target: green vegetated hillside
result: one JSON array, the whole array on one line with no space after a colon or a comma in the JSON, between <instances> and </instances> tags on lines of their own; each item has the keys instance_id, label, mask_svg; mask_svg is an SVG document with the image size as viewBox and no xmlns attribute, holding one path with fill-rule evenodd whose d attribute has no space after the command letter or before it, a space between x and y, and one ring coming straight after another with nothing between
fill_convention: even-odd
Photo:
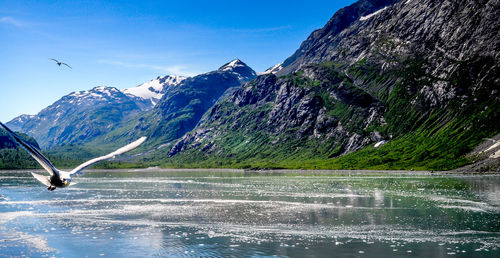
<instances>
[{"instance_id":1,"label":"green vegetated hillside","mask_svg":"<svg viewBox=\"0 0 500 258\"><path fill-rule=\"evenodd\" d=\"M429 107L422 95L421 89L439 80L426 72L429 64L424 59L410 59L401 62L395 70L382 72L364 60L348 67L330 62L311 66L287 76L277 78L273 75L258 79L246 85L244 89L217 104L207 115L196 131L185 136L172 150L164 166L197 167L286 168L325 169L424 169L438 170L452 169L467 163L466 154L486 138L499 132L498 124L500 105L498 97L492 97L495 85L494 81L485 81L471 92L470 69L487 69L497 67L491 71L499 75L498 64L493 64L489 58L462 63L455 72L442 79L463 91L463 96L471 96L465 99L459 97L451 100L444 106ZM289 104L291 109L281 110L277 119L273 113L282 103L277 96L287 86L292 95L301 96L302 101ZM269 90L270 86L265 83L271 79L271 86L278 86L274 94L263 94L262 91ZM384 138L387 143L377 148L373 147L374 143ZM346 149L357 144L356 151L347 153ZM242 104L236 100L242 96L249 101ZM314 115L304 119L300 117L301 113ZM312 79L304 74L316 72ZM355 85L360 81L364 86ZM243 92L250 93L249 98Z\"/></svg>"}]
</instances>

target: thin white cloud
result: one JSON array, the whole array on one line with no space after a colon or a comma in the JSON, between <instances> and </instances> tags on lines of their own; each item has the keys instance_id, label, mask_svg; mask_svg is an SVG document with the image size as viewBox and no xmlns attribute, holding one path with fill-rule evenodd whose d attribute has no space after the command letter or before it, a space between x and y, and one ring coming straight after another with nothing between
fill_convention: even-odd
<instances>
[{"instance_id":1,"label":"thin white cloud","mask_svg":"<svg viewBox=\"0 0 500 258\"><path fill-rule=\"evenodd\" d=\"M120 61L110 60L97 60L98 63L108 64L129 68L144 68L148 69L157 70L168 74L175 75L190 76L194 76L198 74L198 73L191 71L186 70L185 66L178 65L168 66L163 66L151 64L135 63L128 63Z\"/></svg>"},{"instance_id":2,"label":"thin white cloud","mask_svg":"<svg viewBox=\"0 0 500 258\"><path fill-rule=\"evenodd\" d=\"M8 16L4 16L0 18L0 23L13 25L17 27L22 27L26 26L26 24L12 17Z\"/></svg>"}]
</instances>

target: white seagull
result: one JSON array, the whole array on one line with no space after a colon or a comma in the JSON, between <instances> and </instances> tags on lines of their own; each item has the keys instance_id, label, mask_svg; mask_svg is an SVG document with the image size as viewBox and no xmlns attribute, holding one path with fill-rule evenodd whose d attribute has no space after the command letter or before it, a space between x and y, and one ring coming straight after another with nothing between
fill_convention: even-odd
<instances>
[{"instance_id":1,"label":"white seagull","mask_svg":"<svg viewBox=\"0 0 500 258\"><path fill-rule=\"evenodd\" d=\"M32 172L31 174L39 181L48 187L48 190L52 191L59 187L61 188L69 186L74 175L81 174L84 169L98 162L112 158L117 155L120 155L137 147L145 141L147 137L142 137L135 141L125 146L120 148L115 151L104 156L92 159L80 165L71 171L69 172L56 169L44 155L33 146L23 140L15 133L2 123L0 121L0 125L8 131L19 144L25 148L28 152L43 168L49 172L50 176L44 176Z\"/></svg>"}]
</instances>

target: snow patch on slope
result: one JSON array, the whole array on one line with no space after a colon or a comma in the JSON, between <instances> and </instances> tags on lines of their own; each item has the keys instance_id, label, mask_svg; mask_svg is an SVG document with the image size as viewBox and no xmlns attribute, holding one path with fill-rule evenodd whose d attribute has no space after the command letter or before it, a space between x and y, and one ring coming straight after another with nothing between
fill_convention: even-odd
<instances>
[{"instance_id":1,"label":"snow patch on slope","mask_svg":"<svg viewBox=\"0 0 500 258\"><path fill-rule=\"evenodd\" d=\"M269 68L265 71L264 72L259 74L259 75L272 74L273 74L279 71L283 68L283 63L280 63L273 66L274 67Z\"/></svg>"},{"instance_id":2,"label":"snow patch on slope","mask_svg":"<svg viewBox=\"0 0 500 258\"><path fill-rule=\"evenodd\" d=\"M375 12L365 16L360 17L360 20L363 21L367 20L380 13L389 7L385 7Z\"/></svg>"},{"instance_id":3,"label":"snow patch on slope","mask_svg":"<svg viewBox=\"0 0 500 258\"><path fill-rule=\"evenodd\" d=\"M21 115L13 119L11 122L21 123L25 123L26 121L35 117L35 115L32 115L25 114Z\"/></svg>"},{"instance_id":4,"label":"snow patch on slope","mask_svg":"<svg viewBox=\"0 0 500 258\"><path fill-rule=\"evenodd\" d=\"M143 99L147 99L151 100L151 102L155 104L157 100L161 99L163 95L163 90L165 86L175 86L182 82L186 77L180 76L175 76L169 75L162 77L158 77L154 79L149 82L142 84L136 87L124 89L122 92L127 95L132 95Z\"/></svg>"}]
</instances>

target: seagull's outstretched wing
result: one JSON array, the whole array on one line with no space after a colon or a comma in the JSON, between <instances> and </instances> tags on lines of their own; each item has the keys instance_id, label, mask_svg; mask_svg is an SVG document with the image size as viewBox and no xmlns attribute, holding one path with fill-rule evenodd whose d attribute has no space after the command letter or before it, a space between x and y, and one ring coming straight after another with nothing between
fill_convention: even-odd
<instances>
[{"instance_id":1,"label":"seagull's outstretched wing","mask_svg":"<svg viewBox=\"0 0 500 258\"><path fill-rule=\"evenodd\" d=\"M58 170L52 165L50 161L33 146L23 140L15 133L10 129L2 123L0 121L0 124L4 129L8 131L13 138L22 146L23 146L32 157L46 170L50 173L50 175L58 174Z\"/></svg>"},{"instance_id":2,"label":"seagull's outstretched wing","mask_svg":"<svg viewBox=\"0 0 500 258\"><path fill-rule=\"evenodd\" d=\"M119 155L131 150L137 147L145 141L147 137L142 137L137 140L125 146L120 148L113 152L101 157L95 158L84 163L80 165L74 169L70 172L70 176L76 174L80 172L84 169L98 162L112 158L117 155Z\"/></svg>"},{"instance_id":3,"label":"seagull's outstretched wing","mask_svg":"<svg viewBox=\"0 0 500 258\"><path fill-rule=\"evenodd\" d=\"M72 69L72 67L65 63L60 63L64 65L65 65L71 69Z\"/></svg>"},{"instance_id":4,"label":"seagull's outstretched wing","mask_svg":"<svg viewBox=\"0 0 500 258\"><path fill-rule=\"evenodd\" d=\"M53 58L49 58L49 59L54 61L58 63L59 63L59 61Z\"/></svg>"}]
</instances>

